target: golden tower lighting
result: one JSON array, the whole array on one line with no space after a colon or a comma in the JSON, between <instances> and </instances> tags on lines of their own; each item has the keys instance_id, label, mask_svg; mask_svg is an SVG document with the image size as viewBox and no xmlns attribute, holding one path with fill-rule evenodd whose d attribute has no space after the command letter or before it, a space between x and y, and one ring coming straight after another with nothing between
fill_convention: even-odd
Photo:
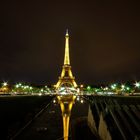
<instances>
[{"instance_id":1,"label":"golden tower lighting","mask_svg":"<svg viewBox=\"0 0 140 140\"><path fill-rule=\"evenodd\" d=\"M62 114L63 122L63 136L64 140L68 140L69 134L69 125L71 113L72 108L75 101L76 96L72 95L69 95L65 96L57 96L58 102L59 102Z\"/></svg>"},{"instance_id":2,"label":"golden tower lighting","mask_svg":"<svg viewBox=\"0 0 140 140\"><path fill-rule=\"evenodd\" d=\"M67 86L75 87L76 89L77 85L75 81L75 76L74 78L71 70L70 62L69 51L69 37L68 30L66 31L65 40L65 51L64 60L64 64L62 68L61 76L60 76L58 81L56 85L55 86L56 89L60 88L62 85Z\"/></svg>"}]
</instances>

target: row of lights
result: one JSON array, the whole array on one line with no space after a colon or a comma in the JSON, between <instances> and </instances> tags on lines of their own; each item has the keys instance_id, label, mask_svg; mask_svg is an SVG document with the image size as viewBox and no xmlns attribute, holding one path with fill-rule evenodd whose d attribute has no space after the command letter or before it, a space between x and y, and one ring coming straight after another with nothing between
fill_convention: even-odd
<instances>
[{"instance_id":1,"label":"row of lights","mask_svg":"<svg viewBox=\"0 0 140 140\"><path fill-rule=\"evenodd\" d=\"M115 90L113 91L118 90L125 91L129 91L133 89L135 90L136 89L140 89L140 82L136 82L132 85L134 85L134 87L127 86L126 84L115 84L117 83L112 84L108 87L103 87L105 88L99 87L101 88L95 88L95 92L98 92L102 90L105 91L113 90L111 91ZM14 89L15 90L20 89L28 91L32 91L35 89L31 86L22 84L23 83L17 83L12 90ZM40 89L38 87L38 91L43 93L44 92L48 91L51 92L51 91L46 85L45 87ZM85 90L86 91L91 91L94 89L90 87L92 86L86 86L88 87L84 88L84 85L80 85L80 88ZM2 88L5 88L9 86L7 82L3 82L2 84Z\"/></svg>"},{"instance_id":2,"label":"row of lights","mask_svg":"<svg viewBox=\"0 0 140 140\"><path fill-rule=\"evenodd\" d=\"M12 92L27 92L25 93L29 92L33 92L31 93L36 92L45 93L46 92L50 93L52 91L46 86L42 88L33 87L25 84L19 83L18 83L13 86L11 87L13 88L9 88L9 84L7 82L3 82L1 87L0 88L1 90L6 89L5 92L6 90L9 91L10 90Z\"/></svg>"},{"instance_id":3,"label":"row of lights","mask_svg":"<svg viewBox=\"0 0 140 140\"><path fill-rule=\"evenodd\" d=\"M93 88L90 86L89 85L85 88L83 88L85 91L90 92L101 92L104 91L102 92L107 91L105 92L110 91L116 91L114 92L118 91L122 92L121 91L123 92L124 91L130 92L133 92L137 90L140 90L140 82L135 82L135 83L131 85L123 84L119 84L115 83L110 85L111 86L105 87Z\"/></svg>"}]
</instances>

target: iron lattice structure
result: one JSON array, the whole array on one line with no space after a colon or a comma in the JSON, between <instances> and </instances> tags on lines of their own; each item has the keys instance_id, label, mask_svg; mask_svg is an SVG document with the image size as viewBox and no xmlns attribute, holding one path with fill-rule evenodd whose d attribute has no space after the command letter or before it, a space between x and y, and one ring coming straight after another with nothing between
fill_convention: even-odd
<instances>
[{"instance_id":1,"label":"iron lattice structure","mask_svg":"<svg viewBox=\"0 0 140 140\"><path fill-rule=\"evenodd\" d=\"M61 76L60 76L58 81L56 85L55 86L56 89L60 88L62 85L68 87L75 87L75 88L77 87L77 83L75 82L75 78L72 73L70 62L69 51L69 37L68 30L66 31L65 40L65 51L64 60L64 64L62 68Z\"/></svg>"}]
</instances>

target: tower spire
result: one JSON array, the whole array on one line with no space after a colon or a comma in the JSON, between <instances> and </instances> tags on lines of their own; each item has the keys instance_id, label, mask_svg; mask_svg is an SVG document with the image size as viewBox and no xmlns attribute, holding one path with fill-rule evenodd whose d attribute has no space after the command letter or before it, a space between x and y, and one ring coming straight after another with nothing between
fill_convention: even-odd
<instances>
[{"instance_id":1,"label":"tower spire","mask_svg":"<svg viewBox=\"0 0 140 140\"><path fill-rule=\"evenodd\" d=\"M66 30L65 41L65 50L64 61L64 65L70 65L69 52L69 38L68 29Z\"/></svg>"}]
</instances>

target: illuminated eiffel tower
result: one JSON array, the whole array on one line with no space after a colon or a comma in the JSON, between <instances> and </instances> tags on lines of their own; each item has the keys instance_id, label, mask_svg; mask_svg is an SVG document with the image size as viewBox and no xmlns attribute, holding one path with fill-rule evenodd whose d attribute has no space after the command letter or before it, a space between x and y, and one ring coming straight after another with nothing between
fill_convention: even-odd
<instances>
[{"instance_id":1,"label":"illuminated eiffel tower","mask_svg":"<svg viewBox=\"0 0 140 140\"><path fill-rule=\"evenodd\" d=\"M56 85L55 84L56 89L57 89L62 86L69 87L75 87L76 89L77 85L75 81L75 76L74 78L71 70L70 62L69 53L69 37L68 30L66 31L65 40L65 51L64 60L64 64L62 68L61 76L60 76L58 81Z\"/></svg>"}]
</instances>

